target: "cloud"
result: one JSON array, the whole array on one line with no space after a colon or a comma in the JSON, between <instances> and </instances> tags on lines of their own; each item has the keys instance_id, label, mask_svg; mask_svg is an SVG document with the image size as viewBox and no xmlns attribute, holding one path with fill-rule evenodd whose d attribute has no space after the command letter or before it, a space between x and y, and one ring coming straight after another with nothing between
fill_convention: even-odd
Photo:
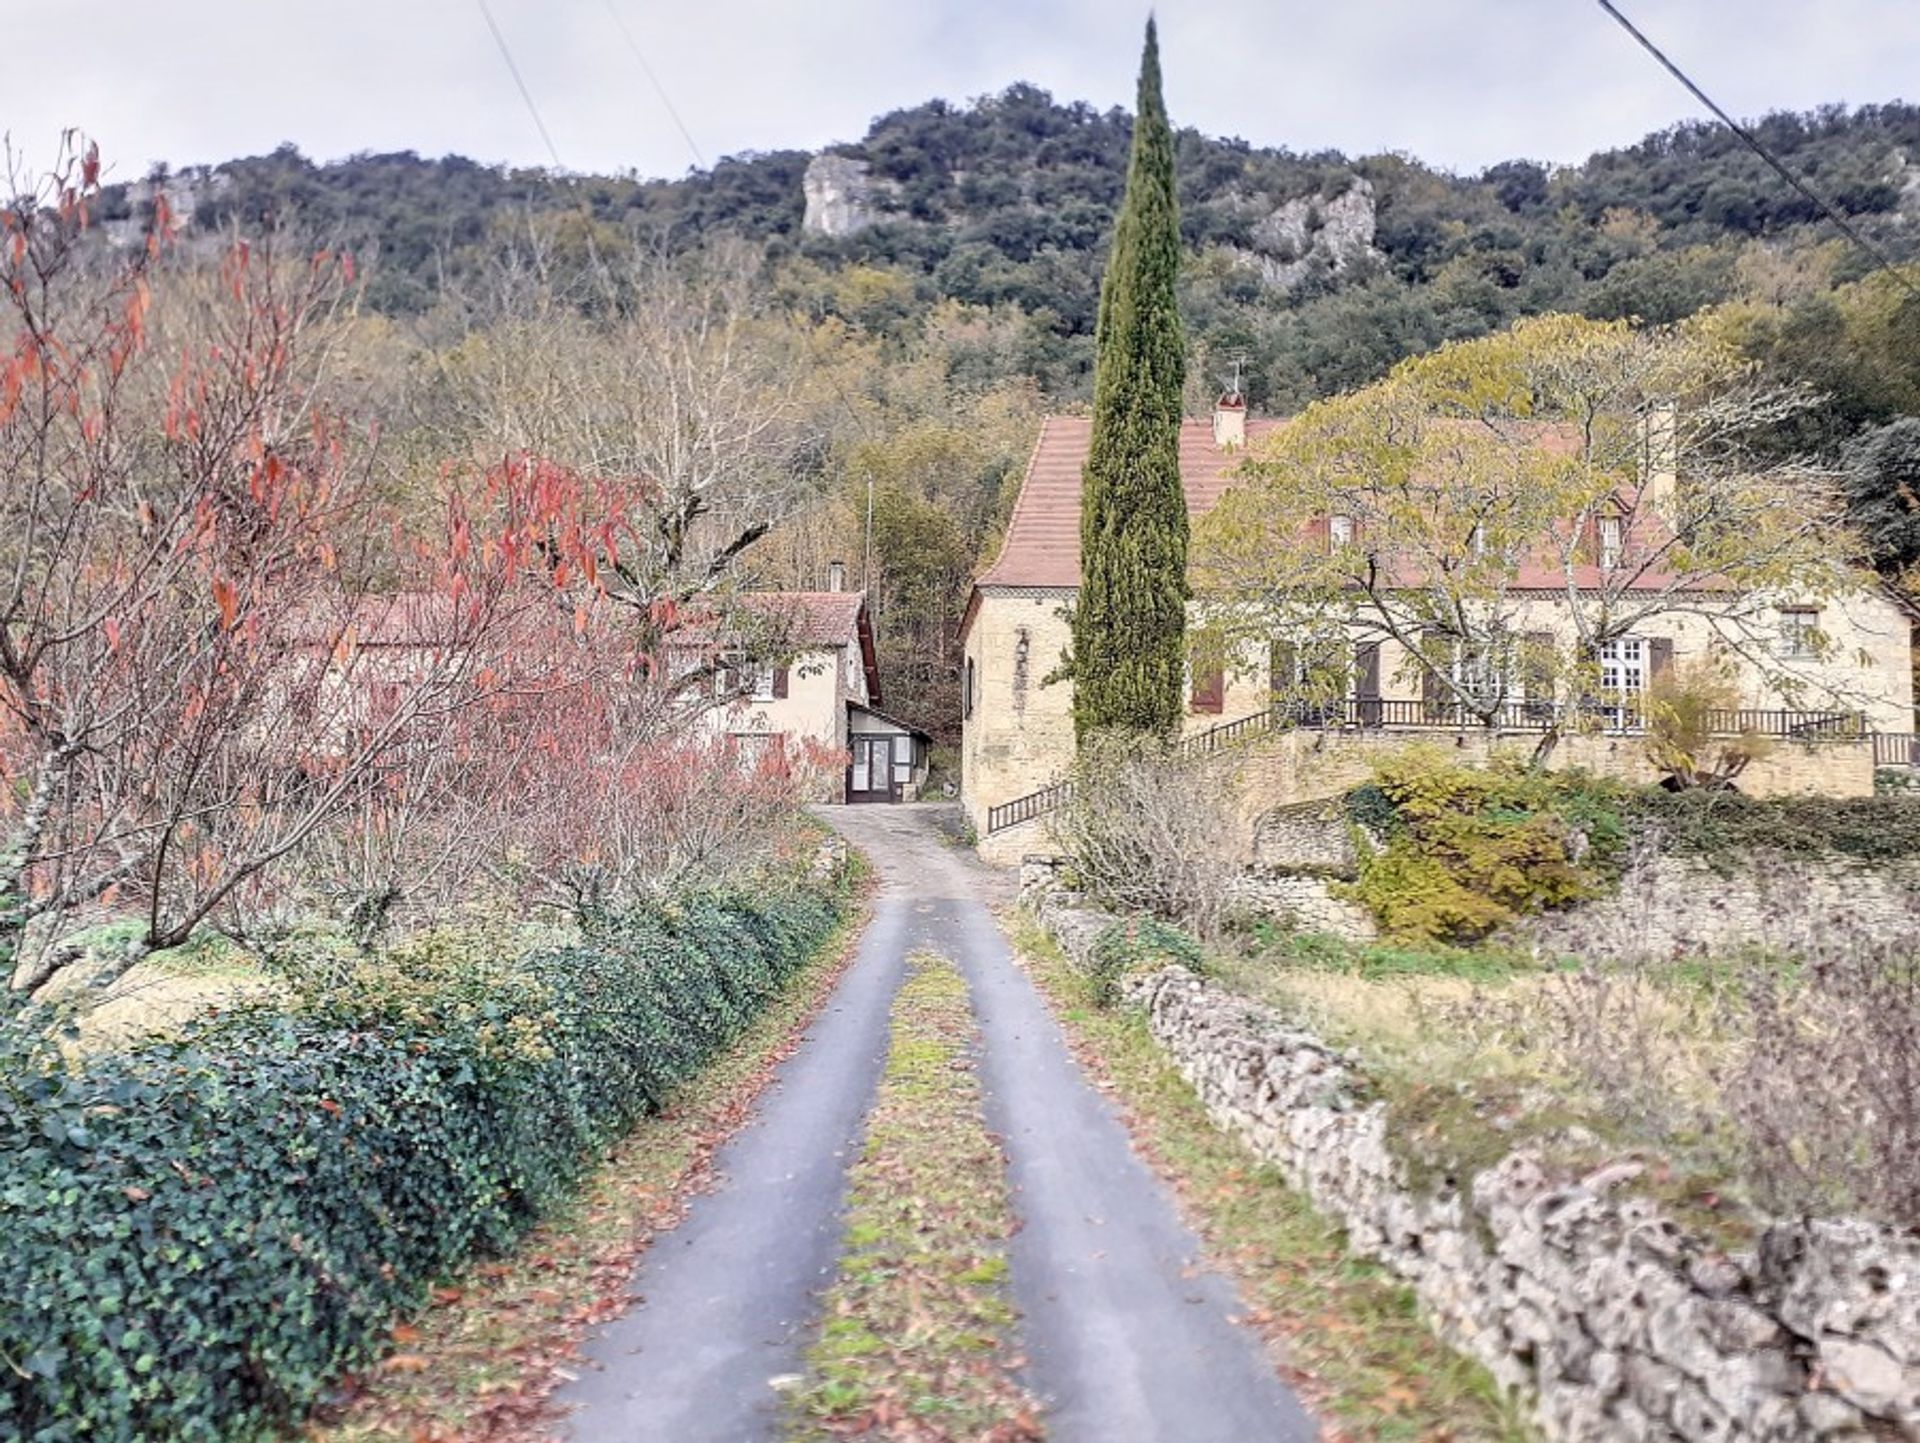
<instances>
[{"instance_id":1,"label":"cloud","mask_svg":"<svg viewBox=\"0 0 1920 1443\"><path fill-rule=\"evenodd\" d=\"M489 0L567 167L580 171L679 175L693 159L607 9L616 6L705 156L820 145L862 136L872 116L938 96L961 101L1024 79L1100 107L1130 103L1141 18L1102 0L750 0L671 6L639 0ZM66 0L11 19L0 124L31 157L48 155L62 126L87 128L123 176L161 159L175 164L225 159L291 141L318 158L398 148L538 165L548 157L473 0L168 0ZM1298 150L1401 151L1465 172L1514 155L1568 163L1696 114L1694 102L1591 3L1573 0L1356 0L1337 5L1218 0L1160 0L1169 107L1177 123ZM1628 0L1627 11L1735 114L1894 99L1920 70L1920 4L1887 0Z\"/></svg>"}]
</instances>

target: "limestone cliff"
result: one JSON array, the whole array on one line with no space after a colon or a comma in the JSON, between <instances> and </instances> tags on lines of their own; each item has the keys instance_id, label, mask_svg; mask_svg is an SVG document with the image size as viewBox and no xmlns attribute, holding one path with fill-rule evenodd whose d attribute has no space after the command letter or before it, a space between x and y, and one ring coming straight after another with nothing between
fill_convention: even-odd
<instances>
[{"instance_id":1,"label":"limestone cliff","mask_svg":"<svg viewBox=\"0 0 1920 1443\"><path fill-rule=\"evenodd\" d=\"M868 162L848 156L826 153L815 156L807 167L803 182L805 201L803 231L835 238L852 235L874 223L895 186L872 178Z\"/></svg>"}]
</instances>

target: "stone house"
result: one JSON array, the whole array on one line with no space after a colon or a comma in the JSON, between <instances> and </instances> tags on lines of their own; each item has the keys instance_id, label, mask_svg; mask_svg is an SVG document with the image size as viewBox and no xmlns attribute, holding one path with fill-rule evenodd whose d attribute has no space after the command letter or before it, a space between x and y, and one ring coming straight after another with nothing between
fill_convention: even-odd
<instances>
[{"instance_id":1,"label":"stone house","mask_svg":"<svg viewBox=\"0 0 1920 1443\"><path fill-rule=\"evenodd\" d=\"M1005 830L1036 810L1026 803L1066 773L1074 756L1071 682L1045 682L1069 647L1066 613L1079 583L1081 475L1092 431L1089 418L1050 417L1036 442L999 556L975 584L963 622L961 800L982 838ZM1814 760L1794 745L1755 766L1741 784L1751 790L1862 793L1873 788L1873 733L1906 738L1913 734L1912 615L1905 605L1864 575L1858 589L1812 608L1785 597L1775 609L1782 657L1793 657L1798 636L1811 627L1829 642L1821 656L1790 663L1799 690L1789 697L1747 662L1737 677L1747 703L1737 727L1823 745ZM1485 740L1485 729L1445 702L1392 640L1339 643L1338 690L1291 709L1287 698L1304 650L1297 638L1275 636L1265 655L1218 657L1191 673L1184 736L1228 729L1259 730L1275 722L1338 732L1374 744L1390 735L1442 732ZM1663 615L1597 657L1608 705L1596 738L1569 736L1555 760L1652 779L1638 748L1620 741L1638 728L1633 699L1665 668L1706 653L1715 637L1711 621L1696 609ZM1273 434L1285 421L1250 417L1230 398L1208 419L1187 419L1180 437L1181 478L1191 518L1205 514L1229 487L1244 447ZM1560 570L1522 571L1512 592L1517 617L1528 634L1565 639L1573 633ZM1501 730L1538 732L1553 702L1521 695L1503 718ZM1675 484L1672 475L1648 474L1643 487ZM1319 522L1321 545L1337 517ZM1194 602L1193 616L1203 622L1204 602Z\"/></svg>"},{"instance_id":2,"label":"stone house","mask_svg":"<svg viewBox=\"0 0 1920 1443\"><path fill-rule=\"evenodd\" d=\"M842 568L835 562L825 591L755 592L741 598L744 610L757 626L756 644L721 648L714 678L713 706L706 713L707 723L753 752L774 742L843 758L840 780L821 801L895 802L915 799L927 776L930 737L880 711L882 684L865 594L844 590ZM673 646L684 658L677 666L686 670L712 654L712 642ZM779 657L778 661L755 659L759 652Z\"/></svg>"}]
</instances>

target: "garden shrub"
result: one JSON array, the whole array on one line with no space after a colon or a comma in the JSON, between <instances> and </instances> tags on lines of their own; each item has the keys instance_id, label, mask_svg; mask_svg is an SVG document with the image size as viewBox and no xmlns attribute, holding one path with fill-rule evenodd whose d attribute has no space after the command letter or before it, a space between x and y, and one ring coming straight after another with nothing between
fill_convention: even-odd
<instances>
[{"instance_id":1,"label":"garden shrub","mask_svg":"<svg viewBox=\"0 0 1920 1443\"><path fill-rule=\"evenodd\" d=\"M1204 956L1200 944L1182 928L1151 918L1144 917L1117 921L1103 930L1095 939L1088 952L1088 968L1097 1004L1107 1007L1117 1000L1119 985L1126 976L1139 969L1177 964L1198 972L1204 969Z\"/></svg>"},{"instance_id":2,"label":"garden shrub","mask_svg":"<svg viewBox=\"0 0 1920 1443\"><path fill-rule=\"evenodd\" d=\"M271 1437L304 1412L337 1374L375 1357L396 1315L420 1305L431 1282L475 1255L501 1252L566 1194L605 1149L743 1027L832 930L835 900L797 891L763 896L701 895L607 921L579 940L514 957L476 931L439 932L330 979L282 1007L250 1006L195 1022L177 1036L70 1063L34 1024L0 1000L0 1328L0 1436L52 1443L73 1439L224 1440Z\"/></svg>"},{"instance_id":3,"label":"garden shrub","mask_svg":"<svg viewBox=\"0 0 1920 1443\"><path fill-rule=\"evenodd\" d=\"M1627 839L1615 785L1577 771L1552 772L1499 758L1484 767L1464 765L1431 748L1411 748L1378 763L1372 782L1348 794L1349 820L1381 840L1377 847L1362 847L1358 879L1343 891L1368 908L1388 937L1415 942L1473 942L1519 916L1572 903L1602 892L1616 875Z\"/></svg>"},{"instance_id":4,"label":"garden shrub","mask_svg":"<svg viewBox=\"0 0 1920 1443\"><path fill-rule=\"evenodd\" d=\"M1920 858L1920 808L1904 797L1886 795L1848 798L1808 796L1757 798L1734 792L1648 792L1632 794L1625 808L1626 819L1637 833L1657 833L1662 852L1711 859L1767 854L1802 857L1846 856L1870 863Z\"/></svg>"}]
</instances>

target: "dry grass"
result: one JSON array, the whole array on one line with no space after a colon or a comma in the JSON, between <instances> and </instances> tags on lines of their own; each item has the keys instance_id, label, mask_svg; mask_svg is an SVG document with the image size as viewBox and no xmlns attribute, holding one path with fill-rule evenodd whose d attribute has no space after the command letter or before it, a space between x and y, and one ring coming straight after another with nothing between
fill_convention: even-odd
<instances>
[{"instance_id":1,"label":"dry grass","mask_svg":"<svg viewBox=\"0 0 1920 1443\"><path fill-rule=\"evenodd\" d=\"M1520 1443L1534 1435L1484 1370L1438 1341L1420 1315L1412 1293L1378 1266L1347 1253L1341 1230L1320 1215L1275 1169L1256 1162L1237 1141L1219 1131L1136 1015L1098 1006L1092 987L1036 926L1017 914L1009 922L1024 965L1048 997L1086 1067L1122 1105L1137 1146L1178 1191L1188 1218L1207 1244L1209 1259L1233 1275L1249 1308L1244 1320L1267 1337L1293 1385L1324 1424L1325 1443Z\"/></svg>"}]
</instances>

